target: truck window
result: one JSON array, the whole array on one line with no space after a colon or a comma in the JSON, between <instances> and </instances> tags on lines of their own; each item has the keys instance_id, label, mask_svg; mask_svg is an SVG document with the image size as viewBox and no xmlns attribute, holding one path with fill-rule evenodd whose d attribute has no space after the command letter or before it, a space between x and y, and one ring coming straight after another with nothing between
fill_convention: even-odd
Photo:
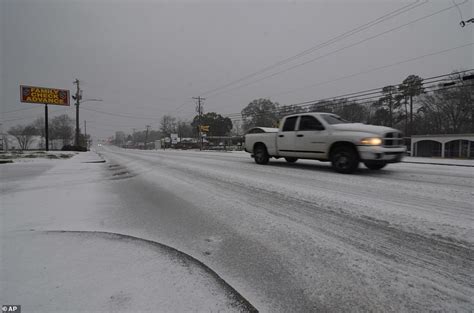
<instances>
[{"instance_id":1,"label":"truck window","mask_svg":"<svg viewBox=\"0 0 474 313\"><path fill-rule=\"evenodd\" d=\"M282 130L283 132L294 131L295 129L295 127L298 116L294 116L296 117L290 117L286 119Z\"/></svg>"},{"instance_id":2,"label":"truck window","mask_svg":"<svg viewBox=\"0 0 474 313\"><path fill-rule=\"evenodd\" d=\"M352 123L350 122L345 120L336 115L330 114L323 114L322 116L327 123L330 124L341 124Z\"/></svg>"},{"instance_id":3,"label":"truck window","mask_svg":"<svg viewBox=\"0 0 474 313\"><path fill-rule=\"evenodd\" d=\"M300 121L299 130L302 131L307 131L322 130L326 129L324 127L315 117L311 116L302 116Z\"/></svg>"}]
</instances>

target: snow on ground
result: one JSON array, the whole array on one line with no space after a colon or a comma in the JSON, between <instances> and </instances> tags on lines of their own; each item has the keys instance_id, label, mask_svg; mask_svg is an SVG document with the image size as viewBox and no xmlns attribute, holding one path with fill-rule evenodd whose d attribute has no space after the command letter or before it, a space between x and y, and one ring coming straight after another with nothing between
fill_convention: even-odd
<instances>
[{"instance_id":1,"label":"snow on ground","mask_svg":"<svg viewBox=\"0 0 474 313\"><path fill-rule=\"evenodd\" d=\"M474 160L472 159L462 159L440 158L436 158L414 157L404 157L403 162L410 163L420 163L433 164L448 165L465 166L474 167Z\"/></svg>"},{"instance_id":2,"label":"snow on ground","mask_svg":"<svg viewBox=\"0 0 474 313\"><path fill-rule=\"evenodd\" d=\"M146 239L176 248L209 267L260 310L266 312L351 311L473 311L473 215L472 206L473 168L409 163L394 164L377 173L363 168L353 176L333 173L328 164L315 161L298 161L295 165L273 160L268 166L257 166L245 152L141 151L105 147L99 151L108 163L82 163L100 161L94 153L81 153L72 159L33 163L1 165L2 263L18 271L1 272L16 288L35 302L43 292L53 296L42 299L49 309L62 302L81 303L90 295L97 301L90 301L100 310L113 311L133 305L134 310L146 309L148 304L161 305L155 294L139 291L140 282L155 291L157 278L150 267L170 265L169 259L157 257L159 266L154 260L160 249L146 243L135 246L133 241L109 232ZM207 300L206 291L212 293L218 281L197 274L194 281L207 286L197 296ZM228 311L235 303L228 293L220 293L214 299ZM131 272L131 282L123 282L120 269ZM50 233L49 230L81 231L86 233ZM71 281L69 287L55 284L55 280ZM39 291L32 287L40 285L42 278L47 288ZM181 289L180 280L169 288ZM32 272L37 273L30 281L26 279ZM17 272L25 273L14 280ZM83 289L86 284L97 288ZM188 311L185 303L179 308ZM202 273L197 265L195 273ZM180 303L184 297L178 293Z\"/></svg>"},{"instance_id":3,"label":"snow on ground","mask_svg":"<svg viewBox=\"0 0 474 313\"><path fill-rule=\"evenodd\" d=\"M427 311L431 310L470 311L473 307L473 287L472 283L473 217L472 204L473 168L403 163L391 165L376 173L363 168L355 175L335 174L328 164L315 161L299 161L295 165L273 160L268 166L257 166L244 152L142 151L105 148L101 153L118 169L130 173L130 178L115 185L115 192L121 195L125 206L134 206L127 218L132 232L161 237L172 245L202 259L235 287L259 309L267 312L306 311ZM137 202L135 194L140 194L142 200ZM211 248L205 241L214 242ZM109 223L121 223L117 219Z\"/></svg>"},{"instance_id":4,"label":"snow on ground","mask_svg":"<svg viewBox=\"0 0 474 313\"><path fill-rule=\"evenodd\" d=\"M248 307L235 298L232 290L204 266L178 252L165 247L138 239L106 233L88 232L12 232L5 236L6 244L5 250L8 254L1 266L8 271L4 282L6 287L2 295L2 303L10 303L21 304L24 312L74 312L78 311L99 312L210 312L214 311L237 312L248 311Z\"/></svg>"},{"instance_id":5,"label":"snow on ground","mask_svg":"<svg viewBox=\"0 0 474 313\"><path fill-rule=\"evenodd\" d=\"M122 154L134 155L137 159L127 160L127 167L139 173L149 172L151 168L139 159L149 161L159 161L169 169L173 169L187 173L198 173L200 180L209 179L215 182L228 182L275 194L281 193L297 199L329 206L360 216L367 216L385 221L396 226L466 241L474 242L471 231L474 220L471 202L472 190L474 186L474 168L444 166L425 164L389 164L386 169L379 172L370 171L361 166L359 173L352 175L341 175L333 172L329 163L307 160L300 160L292 166L281 160L272 160L268 166L256 166L247 153L243 152L222 153L224 152L160 151L123 151Z\"/></svg>"},{"instance_id":6,"label":"snow on ground","mask_svg":"<svg viewBox=\"0 0 474 313\"><path fill-rule=\"evenodd\" d=\"M106 173L106 163L93 152L79 154L71 160L42 161L0 165L2 189L0 193L1 215L1 278L0 303L21 304L24 311L45 312L86 311L142 311L159 312L220 311L248 311L254 308L211 270L197 260L178 251L158 243L120 234L128 230L104 226L103 219L113 216L120 204L118 197L108 194L105 186L122 174Z\"/></svg>"}]
</instances>

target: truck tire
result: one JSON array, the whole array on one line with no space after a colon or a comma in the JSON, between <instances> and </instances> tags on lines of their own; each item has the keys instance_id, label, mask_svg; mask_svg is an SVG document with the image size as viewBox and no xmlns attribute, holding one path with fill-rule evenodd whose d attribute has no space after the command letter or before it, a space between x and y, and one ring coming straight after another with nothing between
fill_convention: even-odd
<instances>
[{"instance_id":1,"label":"truck tire","mask_svg":"<svg viewBox=\"0 0 474 313\"><path fill-rule=\"evenodd\" d=\"M289 163L295 163L298 159L299 158L291 157L285 157L285 160Z\"/></svg>"},{"instance_id":2,"label":"truck tire","mask_svg":"<svg viewBox=\"0 0 474 313\"><path fill-rule=\"evenodd\" d=\"M340 173L347 174L353 173L358 167L359 163L359 158L357 152L353 146L347 145L342 145L334 148L331 154L331 160L332 166L334 170Z\"/></svg>"},{"instance_id":3,"label":"truck tire","mask_svg":"<svg viewBox=\"0 0 474 313\"><path fill-rule=\"evenodd\" d=\"M257 164L264 165L268 163L270 158L267 151L266 147L262 144L259 144L255 147L254 152L254 159Z\"/></svg>"},{"instance_id":4,"label":"truck tire","mask_svg":"<svg viewBox=\"0 0 474 313\"><path fill-rule=\"evenodd\" d=\"M386 166L388 164L384 161L366 161L368 162L364 162L364 164L368 169L373 170L379 170Z\"/></svg>"}]
</instances>

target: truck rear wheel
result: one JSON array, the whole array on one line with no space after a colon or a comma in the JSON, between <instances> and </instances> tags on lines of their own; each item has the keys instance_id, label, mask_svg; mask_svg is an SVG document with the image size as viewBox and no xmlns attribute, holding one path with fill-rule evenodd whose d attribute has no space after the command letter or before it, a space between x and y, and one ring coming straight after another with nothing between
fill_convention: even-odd
<instances>
[{"instance_id":1,"label":"truck rear wheel","mask_svg":"<svg viewBox=\"0 0 474 313\"><path fill-rule=\"evenodd\" d=\"M366 161L368 162L364 162L364 164L368 169L373 170L379 170L386 166L388 164L384 161Z\"/></svg>"},{"instance_id":2,"label":"truck rear wheel","mask_svg":"<svg viewBox=\"0 0 474 313\"><path fill-rule=\"evenodd\" d=\"M289 163L295 163L298 159L299 158L291 157L285 157L285 160Z\"/></svg>"},{"instance_id":3,"label":"truck rear wheel","mask_svg":"<svg viewBox=\"0 0 474 313\"><path fill-rule=\"evenodd\" d=\"M270 158L267 151L266 147L262 144L260 144L256 146L254 150L254 159L257 164L263 165L268 163Z\"/></svg>"},{"instance_id":4,"label":"truck rear wheel","mask_svg":"<svg viewBox=\"0 0 474 313\"><path fill-rule=\"evenodd\" d=\"M346 174L353 173L357 169L359 164L359 160L357 152L354 148L348 145L341 146L335 147L331 154L331 161L333 169L338 172Z\"/></svg>"}]
</instances>

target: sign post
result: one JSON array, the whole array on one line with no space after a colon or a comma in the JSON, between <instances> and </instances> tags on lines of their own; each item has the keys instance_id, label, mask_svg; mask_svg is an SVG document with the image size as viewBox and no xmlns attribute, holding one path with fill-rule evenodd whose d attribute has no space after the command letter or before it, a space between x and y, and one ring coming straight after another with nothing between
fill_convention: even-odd
<instances>
[{"instance_id":1,"label":"sign post","mask_svg":"<svg viewBox=\"0 0 474 313\"><path fill-rule=\"evenodd\" d=\"M48 119L48 104L45 104L45 150L48 151L49 151L49 136Z\"/></svg>"},{"instance_id":2,"label":"sign post","mask_svg":"<svg viewBox=\"0 0 474 313\"><path fill-rule=\"evenodd\" d=\"M49 88L29 86L20 85L20 96L21 102L25 103L44 104L45 106L45 150L49 152L49 140L48 117L48 104L65 106L69 106L69 90Z\"/></svg>"}]
</instances>

